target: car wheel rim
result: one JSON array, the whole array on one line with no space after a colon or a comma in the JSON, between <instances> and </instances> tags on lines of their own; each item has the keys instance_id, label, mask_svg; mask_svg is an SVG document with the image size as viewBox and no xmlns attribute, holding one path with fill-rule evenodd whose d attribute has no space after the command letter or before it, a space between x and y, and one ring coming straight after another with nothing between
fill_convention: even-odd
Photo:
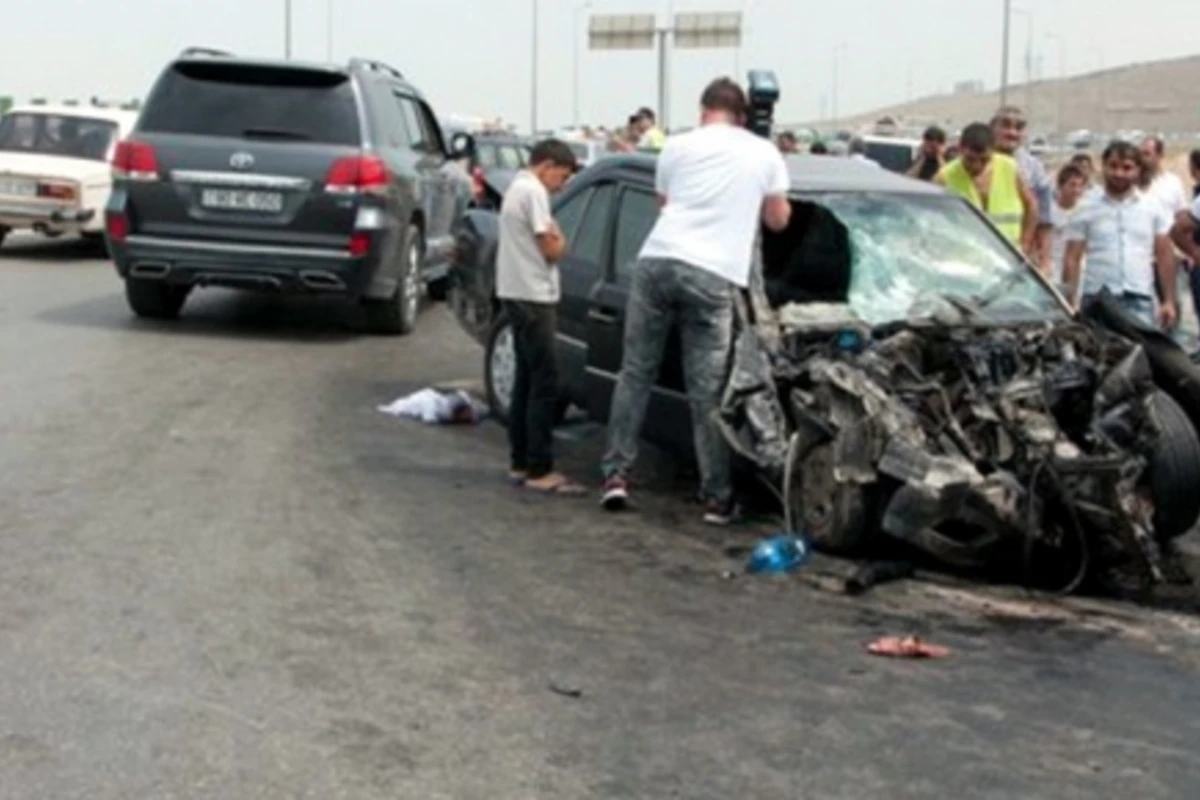
<instances>
[{"instance_id":1,"label":"car wheel rim","mask_svg":"<svg viewBox=\"0 0 1200 800\"><path fill-rule=\"evenodd\" d=\"M404 280L404 297L405 313L409 319L414 319L417 314L420 294L419 290L421 278L420 273L420 258L418 246L414 245L410 250L409 261Z\"/></svg>"},{"instance_id":2,"label":"car wheel rim","mask_svg":"<svg viewBox=\"0 0 1200 800\"><path fill-rule=\"evenodd\" d=\"M492 392L498 411L506 414L511 405L516 376L516 362L515 347L511 326L506 325L497 334L490 357L490 371Z\"/></svg>"}]
</instances>

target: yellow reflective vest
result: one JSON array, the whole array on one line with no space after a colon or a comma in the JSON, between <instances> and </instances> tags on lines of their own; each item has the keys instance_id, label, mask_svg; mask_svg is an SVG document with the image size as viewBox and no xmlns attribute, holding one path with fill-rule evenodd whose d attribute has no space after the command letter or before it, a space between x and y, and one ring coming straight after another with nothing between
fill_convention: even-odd
<instances>
[{"instance_id":1,"label":"yellow reflective vest","mask_svg":"<svg viewBox=\"0 0 1200 800\"><path fill-rule=\"evenodd\" d=\"M1019 169L1016 161L1012 157L995 152L990 160L991 182L988 193L988 206L984 209L973 178L966 170L960 159L953 160L943 168L940 174L942 182L951 191L963 197L986 214L1001 232L1015 244L1020 244L1024 205L1019 188Z\"/></svg>"}]
</instances>

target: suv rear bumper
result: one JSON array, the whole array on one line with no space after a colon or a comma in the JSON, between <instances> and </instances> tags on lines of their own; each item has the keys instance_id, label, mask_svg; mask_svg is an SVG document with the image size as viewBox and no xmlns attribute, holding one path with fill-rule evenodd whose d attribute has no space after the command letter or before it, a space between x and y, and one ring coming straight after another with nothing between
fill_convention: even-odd
<instances>
[{"instance_id":1,"label":"suv rear bumper","mask_svg":"<svg viewBox=\"0 0 1200 800\"><path fill-rule=\"evenodd\" d=\"M121 242L108 242L114 263L120 276L162 280L173 285L210 286L296 293L319 293L342 294L358 297L364 294L380 263L375 248L365 256L354 256L344 250L212 241L139 235L134 234Z\"/></svg>"}]
</instances>

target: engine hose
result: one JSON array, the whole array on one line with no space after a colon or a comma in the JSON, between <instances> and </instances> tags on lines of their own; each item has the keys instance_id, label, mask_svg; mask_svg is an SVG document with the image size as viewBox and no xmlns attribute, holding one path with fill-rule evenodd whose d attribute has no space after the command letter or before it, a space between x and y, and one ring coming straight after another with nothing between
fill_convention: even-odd
<instances>
[{"instance_id":1,"label":"engine hose","mask_svg":"<svg viewBox=\"0 0 1200 800\"><path fill-rule=\"evenodd\" d=\"M1079 566L1073 577L1064 587L1048 592L1057 595L1069 595L1076 591L1086 578L1090 566L1091 556L1086 537L1068 493L1057 471L1044 460L1037 465L1030 480L1029 491L1031 496L1035 493L1040 476L1044 469L1052 482L1059 500L1063 503L1069 518L1071 528L1077 537L1080 550ZM1035 541L1035 531L1039 529L1035 524L1033 510L1034 506L1030 502L1026 523L1026 545L1024 553L1024 575L1026 587L1031 589L1033 584L1032 571L1033 547Z\"/></svg>"}]
</instances>

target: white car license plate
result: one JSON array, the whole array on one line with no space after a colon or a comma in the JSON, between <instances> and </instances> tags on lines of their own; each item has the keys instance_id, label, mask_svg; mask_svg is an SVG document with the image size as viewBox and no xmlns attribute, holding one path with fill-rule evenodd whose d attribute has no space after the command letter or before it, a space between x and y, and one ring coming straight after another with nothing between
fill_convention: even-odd
<instances>
[{"instance_id":1,"label":"white car license plate","mask_svg":"<svg viewBox=\"0 0 1200 800\"><path fill-rule=\"evenodd\" d=\"M283 211L283 194L276 192L219 189L203 189L201 195L201 205L207 208L225 210L241 210L268 213L277 213Z\"/></svg>"},{"instance_id":2,"label":"white car license plate","mask_svg":"<svg viewBox=\"0 0 1200 800\"><path fill-rule=\"evenodd\" d=\"M5 196L12 196L26 198L37 196L37 185L34 181L15 179L0 179L0 195Z\"/></svg>"}]
</instances>

